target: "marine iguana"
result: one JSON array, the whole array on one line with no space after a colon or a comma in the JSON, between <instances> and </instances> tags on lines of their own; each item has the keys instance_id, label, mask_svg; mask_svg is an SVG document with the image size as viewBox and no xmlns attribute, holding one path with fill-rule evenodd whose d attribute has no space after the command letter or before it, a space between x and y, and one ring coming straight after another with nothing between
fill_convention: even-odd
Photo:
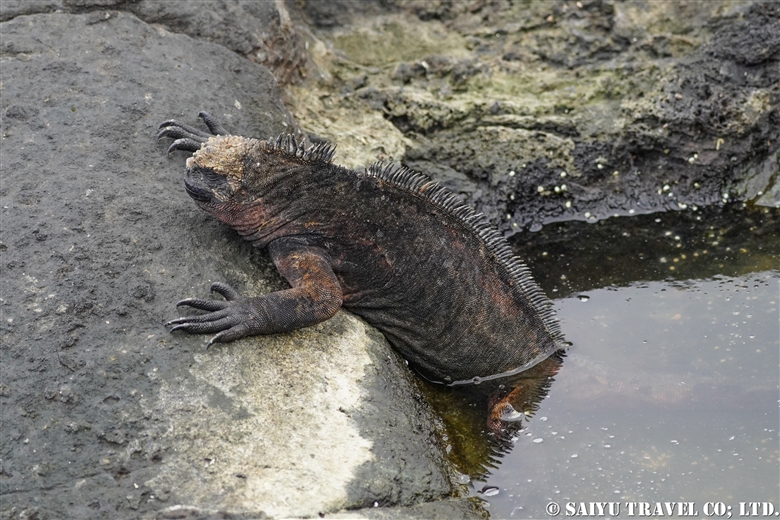
<instances>
[{"instance_id":1,"label":"marine iguana","mask_svg":"<svg viewBox=\"0 0 780 520\"><path fill-rule=\"evenodd\" d=\"M422 174L406 168L378 163L357 171L332 164L335 147L321 142L307 148L290 134L266 141L231 135L208 112L199 113L210 133L173 119L162 122L157 138L175 138L168 150L194 152L186 161L185 189L195 202L258 247L267 248L276 267L292 288L252 298L244 297L226 283L214 283L210 289L224 296L225 300L185 299L176 304L210 312L171 320L165 325L190 333L217 333L208 343L227 342L251 335L290 331L327 320L343 306L381 331L396 350L427 379L448 384L471 382L517 373L532 367L566 345L552 307L525 265L484 217L462 203L454 194Z\"/></svg>"}]
</instances>

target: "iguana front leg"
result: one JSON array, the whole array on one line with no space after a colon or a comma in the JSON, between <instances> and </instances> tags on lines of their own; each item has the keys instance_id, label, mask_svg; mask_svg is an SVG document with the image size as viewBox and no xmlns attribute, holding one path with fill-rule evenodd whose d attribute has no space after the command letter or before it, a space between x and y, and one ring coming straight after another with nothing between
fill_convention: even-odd
<instances>
[{"instance_id":1,"label":"iguana front leg","mask_svg":"<svg viewBox=\"0 0 780 520\"><path fill-rule=\"evenodd\" d=\"M333 316L342 305L342 290L325 253L321 249L308 246L293 239L279 239L268 245L271 257L280 273L290 284L292 288L253 298L245 298L227 284L215 282L210 289L225 296L225 300L186 299L178 302L177 306L187 306L211 312L201 315L183 317L169 321L165 326L173 326L171 331L180 330L190 333L218 333L209 341L208 346L218 342L229 342L246 336L290 331L324 321Z\"/></svg>"}]
</instances>

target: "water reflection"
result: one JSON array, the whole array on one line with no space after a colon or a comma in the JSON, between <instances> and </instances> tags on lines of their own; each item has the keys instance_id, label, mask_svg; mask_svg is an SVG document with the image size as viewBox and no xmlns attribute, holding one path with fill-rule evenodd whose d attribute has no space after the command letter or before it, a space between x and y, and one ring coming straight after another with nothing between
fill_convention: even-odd
<instances>
[{"instance_id":1,"label":"water reflection","mask_svg":"<svg viewBox=\"0 0 780 520\"><path fill-rule=\"evenodd\" d=\"M429 401L445 420L445 440L448 444L447 450L457 469L475 479L484 478L490 470L498 467L499 461L512 448L524 426L538 411L541 402L547 395L563 363L565 352L560 350L528 370L510 377L482 382L476 385L463 385L451 387L426 383L426 387Z\"/></svg>"},{"instance_id":2,"label":"water reflection","mask_svg":"<svg viewBox=\"0 0 780 520\"><path fill-rule=\"evenodd\" d=\"M780 254L780 212L768 208L733 205L721 208L714 207L694 212L677 212L602 220L594 224L571 222L547 225L540 232L516 235L509 240L513 249L530 267L535 279L550 298L557 299L603 287L623 287L642 282L662 280L694 280L720 276L735 277L750 273L778 269Z\"/></svg>"},{"instance_id":3,"label":"water reflection","mask_svg":"<svg viewBox=\"0 0 780 520\"><path fill-rule=\"evenodd\" d=\"M778 436L778 365L778 310L780 306L780 222L777 211L758 208L736 207L611 220L591 225L576 222L546 227L538 233L525 235L526 242L513 244L557 307L567 339L575 344L565 357L557 355L513 381L501 381L471 389L429 388L430 400L444 420L449 451L457 470L472 476L472 494L487 501L492 518L548 517L543 507L550 501L675 500L739 502L749 500L775 501L780 490Z\"/></svg>"},{"instance_id":4,"label":"water reflection","mask_svg":"<svg viewBox=\"0 0 780 520\"><path fill-rule=\"evenodd\" d=\"M736 508L739 501L756 500L775 502L780 491L778 437L778 320L780 271L774 270L732 278L721 277L685 283L649 282L628 287L591 290L586 304L573 297L555 302L568 336L575 342L536 418L530 421L511 452L504 453L502 464L487 475L481 485L497 486L501 491L488 499L492 518L544 518L546 503L609 501L691 501L701 505L706 501L722 501Z\"/></svg>"}]
</instances>

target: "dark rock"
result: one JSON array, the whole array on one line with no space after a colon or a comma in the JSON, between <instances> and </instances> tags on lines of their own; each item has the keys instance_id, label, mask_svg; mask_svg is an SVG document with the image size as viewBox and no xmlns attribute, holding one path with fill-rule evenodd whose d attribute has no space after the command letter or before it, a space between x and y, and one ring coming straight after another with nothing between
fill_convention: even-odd
<instances>
[{"instance_id":1,"label":"dark rock","mask_svg":"<svg viewBox=\"0 0 780 520\"><path fill-rule=\"evenodd\" d=\"M302 0L301 12L307 22L317 27L329 29L349 24L356 16L367 15L375 15L382 12L386 12L390 6L388 0L330 0L326 1L314 0Z\"/></svg>"},{"instance_id":2,"label":"dark rock","mask_svg":"<svg viewBox=\"0 0 780 520\"><path fill-rule=\"evenodd\" d=\"M386 106L391 121L414 141L403 163L425 172L462 194L510 236L523 228L537 229L544 223L576 219L592 221L607 217L706 206L736 200L753 200L776 208L780 202L761 194L771 189L780 147L780 89L780 22L775 14L778 4L757 2L745 10L740 19L726 22L714 17L709 23L716 28L710 40L685 55L676 50L664 56L678 55L657 79L637 91L619 85L623 81L631 82L633 72L625 61L635 52L616 37L615 12L607 3L595 2L561 14L562 20L585 19L592 38L579 35L577 42L592 42L572 53L571 41L549 38L536 40L560 47L562 61L553 58L554 52L537 50L543 58L587 74L604 60L624 69L617 79L605 81L599 95L614 99L624 107L618 112L608 108L612 103L579 106L575 103L555 107L556 116L524 117L524 108L503 103L499 112L491 101L477 102L473 110L459 113L443 102L420 107L420 95L407 90L390 92ZM609 50L595 35L601 31L620 44ZM503 60L521 59L520 55L506 53ZM620 118L620 124L610 128L611 118Z\"/></svg>"},{"instance_id":3,"label":"dark rock","mask_svg":"<svg viewBox=\"0 0 780 520\"><path fill-rule=\"evenodd\" d=\"M346 61L332 60L324 77L334 78L332 86L323 81L316 86L327 110L299 114L305 126L317 128L321 137L344 141L351 133L376 136L371 149L397 150L402 135L405 152L395 159L440 181L491 219L506 235L560 221L577 220L592 222L617 215L631 215L716 205L736 200L772 207L780 207L780 190L776 181L780 136L780 29L777 2L682 4L637 4L599 0L545 3L388 0L392 11L354 19L336 32L318 32ZM333 97L353 63L364 65L371 88L361 93L362 107L352 98ZM374 123L355 129L374 110L393 126L379 133ZM358 145L340 142L342 151ZM380 70L368 69L378 63L386 66Z\"/></svg>"}]
</instances>

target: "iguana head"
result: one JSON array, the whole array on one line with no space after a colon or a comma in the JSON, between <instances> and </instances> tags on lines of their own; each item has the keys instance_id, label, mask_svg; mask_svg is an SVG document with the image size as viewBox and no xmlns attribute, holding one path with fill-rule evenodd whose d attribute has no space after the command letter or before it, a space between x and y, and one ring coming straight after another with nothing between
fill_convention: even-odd
<instances>
[{"instance_id":1,"label":"iguana head","mask_svg":"<svg viewBox=\"0 0 780 520\"><path fill-rule=\"evenodd\" d=\"M239 216L249 208L257 209L265 195L282 181L309 167L314 162L330 163L335 148L323 142L305 149L292 135L284 135L265 141L232 135L219 135L208 138L186 163L185 186L188 193L201 207L226 223L233 225L240 222Z\"/></svg>"},{"instance_id":2,"label":"iguana head","mask_svg":"<svg viewBox=\"0 0 780 520\"><path fill-rule=\"evenodd\" d=\"M246 187L247 173L246 163L249 157L258 150L259 141L232 135L210 137L186 162L186 171L184 179L186 191L199 205L210 212L222 206L245 203L254 199Z\"/></svg>"},{"instance_id":3,"label":"iguana head","mask_svg":"<svg viewBox=\"0 0 780 520\"><path fill-rule=\"evenodd\" d=\"M261 231L265 226L270 225L268 211L275 213L281 209L279 197L266 200L280 174L294 170L295 157L271 148L267 142L233 135L220 135L208 138L186 163L186 170L184 181L186 190L199 206L244 235Z\"/></svg>"}]
</instances>

